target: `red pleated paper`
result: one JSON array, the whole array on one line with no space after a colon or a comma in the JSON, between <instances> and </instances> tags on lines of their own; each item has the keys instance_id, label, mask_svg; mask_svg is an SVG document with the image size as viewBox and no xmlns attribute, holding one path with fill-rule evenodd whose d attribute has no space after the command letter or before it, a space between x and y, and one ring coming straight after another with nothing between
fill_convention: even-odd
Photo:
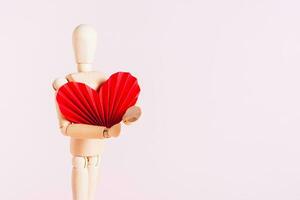
<instances>
[{"instance_id":1,"label":"red pleated paper","mask_svg":"<svg viewBox=\"0 0 300 200\"><path fill-rule=\"evenodd\" d=\"M128 108L136 104L140 90L140 88L136 78L129 73L125 72L118 72L114 74L97 89L99 90L94 90L85 84L76 82L69 82L60 87L57 93L56 98L61 114L68 120L74 123L79 123L103 126L109 128L112 126L121 122L123 116Z\"/></svg>"}]
</instances>

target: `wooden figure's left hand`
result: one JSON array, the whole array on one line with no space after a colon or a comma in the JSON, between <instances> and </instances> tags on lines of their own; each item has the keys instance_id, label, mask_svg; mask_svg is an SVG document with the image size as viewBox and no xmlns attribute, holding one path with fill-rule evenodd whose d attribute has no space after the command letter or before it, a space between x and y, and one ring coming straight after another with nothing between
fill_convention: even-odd
<instances>
[{"instance_id":1,"label":"wooden figure's left hand","mask_svg":"<svg viewBox=\"0 0 300 200\"><path fill-rule=\"evenodd\" d=\"M141 108L137 106L133 106L129 108L128 108L126 112L123 116L122 121L123 119L124 124L128 125L132 123L133 122L137 121L141 115Z\"/></svg>"}]
</instances>

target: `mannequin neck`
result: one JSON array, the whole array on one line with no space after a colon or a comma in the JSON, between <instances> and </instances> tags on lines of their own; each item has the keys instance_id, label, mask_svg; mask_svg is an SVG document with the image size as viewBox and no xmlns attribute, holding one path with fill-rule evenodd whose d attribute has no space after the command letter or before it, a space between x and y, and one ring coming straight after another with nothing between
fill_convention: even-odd
<instances>
[{"instance_id":1,"label":"mannequin neck","mask_svg":"<svg viewBox=\"0 0 300 200\"><path fill-rule=\"evenodd\" d=\"M78 72L88 72L92 71L92 66L93 65L89 64L78 63L77 66Z\"/></svg>"}]
</instances>

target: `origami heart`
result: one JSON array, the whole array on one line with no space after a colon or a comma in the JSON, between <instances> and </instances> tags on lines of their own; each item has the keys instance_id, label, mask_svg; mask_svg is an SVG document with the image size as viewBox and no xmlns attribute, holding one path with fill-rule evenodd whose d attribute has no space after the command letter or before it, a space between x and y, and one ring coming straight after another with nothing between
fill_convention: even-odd
<instances>
[{"instance_id":1,"label":"origami heart","mask_svg":"<svg viewBox=\"0 0 300 200\"><path fill-rule=\"evenodd\" d=\"M91 88L85 84L77 82L69 82L60 87L57 93L56 98L61 113L68 121L75 123L79 123L103 126L109 128L118 123L121 122L123 116L128 108L136 104L140 90L140 88L136 78L129 73L123 72L118 72L114 74L96 90Z\"/></svg>"}]
</instances>

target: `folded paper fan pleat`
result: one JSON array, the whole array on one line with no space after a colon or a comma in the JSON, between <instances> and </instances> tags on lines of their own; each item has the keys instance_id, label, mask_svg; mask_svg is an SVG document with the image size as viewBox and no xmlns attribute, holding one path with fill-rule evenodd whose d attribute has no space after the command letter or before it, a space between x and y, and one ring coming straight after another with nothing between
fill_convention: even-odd
<instances>
[{"instance_id":1,"label":"folded paper fan pleat","mask_svg":"<svg viewBox=\"0 0 300 200\"><path fill-rule=\"evenodd\" d=\"M91 88L87 88L85 84L74 82L69 82L61 87L58 92L56 98L61 112L64 116L68 116L68 119L71 121L75 123L97 124L97 120L94 116L93 111L88 104L87 99L90 95L86 95L87 90L91 90L90 92L93 92ZM73 119L69 119L71 117ZM96 91L94 91L96 93L97 95Z\"/></svg>"},{"instance_id":2,"label":"folded paper fan pleat","mask_svg":"<svg viewBox=\"0 0 300 200\"><path fill-rule=\"evenodd\" d=\"M69 82L64 85L58 90L56 98L61 113L66 119L74 123L81 123L110 127L120 122L127 109L136 104L140 90L140 88L136 78L129 73L125 72L118 72L110 76L108 80L101 85L97 91L82 83L74 82Z\"/></svg>"},{"instance_id":3,"label":"folded paper fan pleat","mask_svg":"<svg viewBox=\"0 0 300 200\"><path fill-rule=\"evenodd\" d=\"M109 123L107 124L110 126L113 124L119 123L121 120L127 109L135 104L137 100L137 97L140 91L140 89L137 83L137 79L134 77L129 73L121 72L119 72L112 75L109 80L102 85L103 91L108 93L104 93L102 98L103 98L108 101L108 105L109 105L107 108L108 110L106 118Z\"/></svg>"}]
</instances>

